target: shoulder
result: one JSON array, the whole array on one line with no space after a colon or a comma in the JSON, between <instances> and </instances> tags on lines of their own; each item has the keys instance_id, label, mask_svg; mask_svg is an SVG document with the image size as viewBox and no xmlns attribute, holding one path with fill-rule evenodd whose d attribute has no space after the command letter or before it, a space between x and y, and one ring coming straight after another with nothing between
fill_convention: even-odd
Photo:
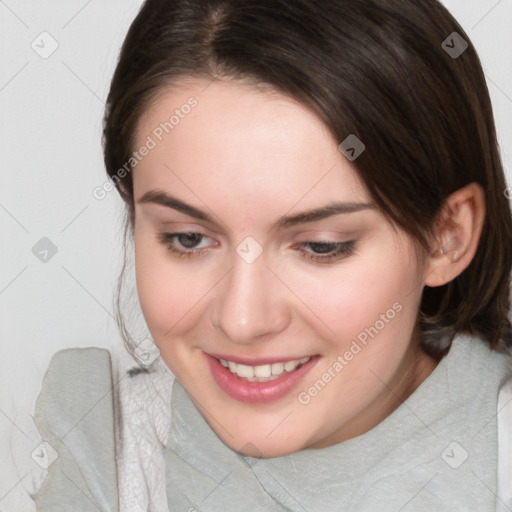
<instances>
[{"instance_id":1,"label":"shoulder","mask_svg":"<svg viewBox=\"0 0 512 512\"><path fill-rule=\"evenodd\" d=\"M53 355L43 379L41 391L36 401L35 414L36 421L44 419L55 429L56 433L64 435L76 424L85 419L89 409L100 406L109 409L108 397L112 391L112 370L110 354L108 350L95 347L77 348L62 350Z\"/></svg>"},{"instance_id":2,"label":"shoulder","mask_svg":"<svg viewBox=\"0 0 512 512\"><path fill-rule=\"evenodd\" d=\"M107 372L111 371L111 357L110 353L107 349L96 347L87 347L83 348L72 348L60 350L53 355L47 370L45 374L44 381L50 381L56 378L69 378L73 374L75 378L87 372L93 372L98 375L99 371Z\"/></svg>"},{"instance_id":3,"label":"shoulder","mask_svg":"<svg viewBox=\"0 0 512 512\"><path fill-rule=\"evenodd\" d=\"M512 376L512 353L508 353L491 349L488 343L480 337L466 334L460 334L453 340L449 351L445 368L447 379L453 389L457 388L456 383L460 383L461 379L471 378L473 382L479 382L478 392L493 394ZM458 386L460 392L465 390L464 386Z\"/></svg>"},{"instance_id":4,"label":"shoulder","mask_svg":"<svg viewBox=\"0 0 512 512\"><path fill-rule=\"evenodd\" d=\"M505 510L505 505L512 508L512 377L509 377L502 385L499 390L497 411L498 423L498 493L497 510Z\"/></svg>"},{"instance_id":5,"label":"shoulder","mask_svg":"<svg viewBox=\"0 0 512 512\"><path fill-rule=\"evenodd\" d=\"M110 354L108 350L95 347L77 348L62 350L53 355L43 379L41 391L36 401L35 420L44 418L55 427L58 432L63 434L77 422L81 420L90 408L102 401L108 406L108 400L104 400L112 390L112 370ZM59 424L55 421L59 418Z\"/></svg>"},{"instance_id":6,"label":"shoulder","mask_svg":"<svg viewBox=\"0 0 512 512\"><path fill-rule=\"evenodd\" d=\"M482 433L486 431L488 436L497 434L496 442L497 462L497 499L496 504L497 510L508 510L512 503L512 353L503 351L491 350L488 344L479 337L462 336L458 339L454 349L459 356L456 363L465 369L466 374L477 380L477 386L467 398L468 407L473 410L475 417L481 418L483 424L477 426ZM460 373L453 368L452 375L452 383ZM475 433L475 439L479 438Z\"/></svg>"},{"instance_id":7,"label":"shoulder","mask_svg":"<svg viewBox=\"0 0 512 512\"><path fill-rule=\"evenodd\" d=\"M47 475L34 499L40 511L70 510L79 503L82 511L94 510L117 511L117 479L115 461L113 396L114 388L111 355L108 350L94 347L61 350L54 355L44 376L41 391L36 401L34 420L42 438L41 457L47 470Z\"/></svg>"}]
</instances>

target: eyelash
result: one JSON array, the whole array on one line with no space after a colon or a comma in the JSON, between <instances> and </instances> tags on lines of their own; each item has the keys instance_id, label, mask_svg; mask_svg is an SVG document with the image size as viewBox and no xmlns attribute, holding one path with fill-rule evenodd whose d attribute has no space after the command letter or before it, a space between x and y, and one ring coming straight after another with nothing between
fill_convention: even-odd
<instances>
[{"instance_id":1,"label":"eyelash","mask_svg":"<svg viewBox=\"0 0 512 512\"><path fill-rule=\"evenodd\" d=\"M323 256L302 250L298 250L306 259L321 263L329 263L335 260L350 256L355 252L356 246L355 241L340 242L328 241L305 241L297 245L323 246L334 247L328 254ZM177 237L194 235L200 237L199 244L206 236L196 232L183 232L167 233L158 233L157 239L176 257L189 259L211 251L211 249L193 249L184 251L177 249L174 245L174 241Z\"/></svg>"}]
</instances>

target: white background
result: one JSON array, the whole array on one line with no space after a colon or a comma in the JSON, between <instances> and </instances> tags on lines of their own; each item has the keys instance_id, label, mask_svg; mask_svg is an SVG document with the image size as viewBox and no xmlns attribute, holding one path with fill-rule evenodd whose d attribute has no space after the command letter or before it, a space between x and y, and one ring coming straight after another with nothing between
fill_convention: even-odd
<instances>
[{"instance_id":1,"label":"white background","mask_svg":"<svg viewBox=\"0 0 512 512\"><path fill-rule=\"evenodd\" d=\"M101 145L101 123L105 99L121 43L141 4L141 0L71 0L35 1L0 0L0 168L1 172L0 211L0 512L12 510L8 504L19 489L19 479L4 461L9 444L25 445L27 470L32 463L29 452L38 444L27 426L51 355L62 348L93 345L118 351L122 344L113 316L113 295L120 264L123 204L114 190L101 201L93 197L92 190L105 182ZM493 105L503 159L509 184L512 178L512 0L444 0L445 4L469 35L480 56L487 79ZM58 42L58 49L47 59L41 58L30 45L45 30ZM42 237L48 237L58 248L57 254L46 263L38 261L31 249Z\"/></svg>"}]
</instances>

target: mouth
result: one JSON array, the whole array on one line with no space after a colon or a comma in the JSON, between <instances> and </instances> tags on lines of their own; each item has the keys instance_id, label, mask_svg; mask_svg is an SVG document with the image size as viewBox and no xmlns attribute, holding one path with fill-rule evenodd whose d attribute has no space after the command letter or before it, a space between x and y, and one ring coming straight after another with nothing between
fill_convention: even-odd
<instances>
[{"instance_id":1,"label":"mouth","mask_svg":"<svg viewBox=\"0 0 512 512\"><path fill-rule=\"evenodd\" d=\"M243 364L239 357L236 362L230 358L220 357L204 353L206 357L213 377L221 389L231 397L243 402L252 403L264 403L276 400L283 397L292 391L318 361L322 357L318 355L302 357L298 359L278 360L263 362L259 360L244 360ZM259 364L244 364L253 361Z\"/></svg>"}]
</instances>

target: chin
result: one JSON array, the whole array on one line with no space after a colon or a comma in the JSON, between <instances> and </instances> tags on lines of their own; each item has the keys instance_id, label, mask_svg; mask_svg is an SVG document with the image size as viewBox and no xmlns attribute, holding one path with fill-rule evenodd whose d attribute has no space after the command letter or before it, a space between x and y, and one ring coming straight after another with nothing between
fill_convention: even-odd
<instances>
[{"instance_id":1,"label":"chin","mask_svg":"<svg viewBox=\"0 0 512 512\"><path fill-rule=\"evenodd\" d=\"M245 430L243 426L238 426L238 430L236 433L227 426L227 430L234 436L231 436L225 432L216 432L217 436L227 445L233 450L242 455L264 459L285 456L302 450L311 445L307 440L298 438L296 430L284 433L281 437L277 435L277 431L267 437L262 433L269 430L265 427L259 427L253 423L250 427Z\"/></svg>"}]
</instances>

